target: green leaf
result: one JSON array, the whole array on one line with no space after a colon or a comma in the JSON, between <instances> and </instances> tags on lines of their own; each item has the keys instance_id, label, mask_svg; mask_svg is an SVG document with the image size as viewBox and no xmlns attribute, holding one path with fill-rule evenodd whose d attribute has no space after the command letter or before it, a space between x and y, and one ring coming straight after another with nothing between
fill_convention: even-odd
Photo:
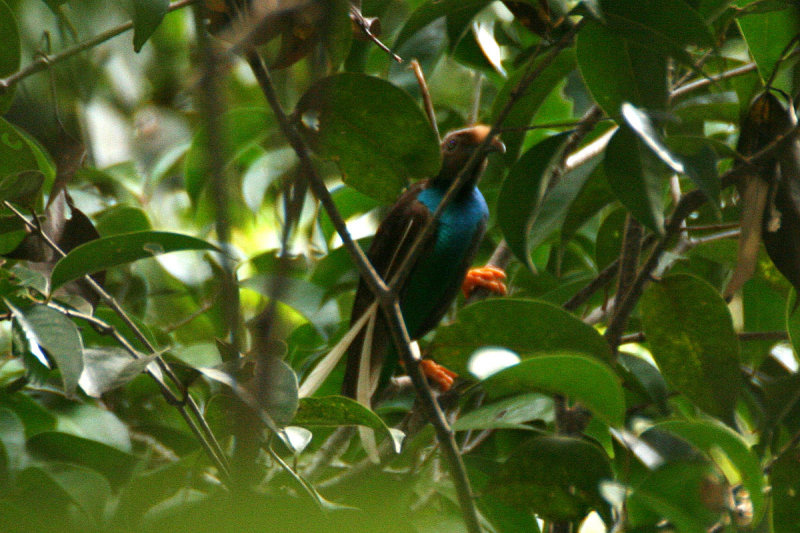
<instances>
[{"instance_id":1,"label":"green leaf","mask_svg":"<svg viewBox=\"0 0 800 533\"><path fill-rule=\"evenodd\" d=\"M388 427L382 419L371 410L351 398L340 396L312 397L301 398L298 409L292 424L311 427L318 426L342 426L359 425L368 427L391 438L395 449L399 453L405 434L401 432Z\"/></svg>"},{"instance_id":2,"label":"green leaf","mask_svg":"<svg viewBox=\"0 0 800 533\"><path fill-rule=\"evenodd\" d=\"M250 387L243 386L240 380L222 367L218 368L195 367L195 369L206 377L224 384L231 388L235 395L252 409L253 409L267 427L276 432L280 432L280 428L290 423L298 407L298 388L297 377L293 370L283 360L268 354L264 359L264 376L267 381L263 384L255 383Z\"/></svg>"},{"instance_id":3,"label":"green leaf","mask_svg":"<svg viewBox=\"0 0 800 533\"><path fill-rule=\"evenodd\" d=\"M604 168L609 185L621 202L641 224L658 233L663 233L664 228L663 201L663 190L666 182L663 178L663 165L629 128L621 126L611 139L605 153Z\"/></svg>"},{"instance_id":4,"label":"green leaf","mask_svg":"<svg viewBox=\"0 0 800 533\"><path fill-rule=\"evenodd\" d=\"M610 516L610 509L600 494L600 482L613 479L608 457L600 447L577 438L541 436L530 439L517 448L491 479L486 489L487 493L515 507L529 509L546 520L561 521L579 521L586 515L589 508L596 508L608 523Z\"/></svg>"},{"instance_id":5,"label":"green leaf","mask_svg":"<svg viewBox=\"0 0 800 533\"><path fill-rule=\"evenodd\" d=\"M458 17L464 13L472 13L477 10L490 3L490 0L427 0L416 9L408 18L395 39L392 49L397 50L411 37L424 27L438 19L445 16L449 19Z\"/></svg>"},{"instance_id":6,"label":"green leaf","mask_svg":"<svg viewBox=\"0 0 800 533\"><path fill-rule=\"evenodd\" d=\"M512 167L503 183L497 202L497 221L510 248L521 262L532 271L536 271L530 257L530 247L528 237L535 222L540 203L548 185L549 169L551 164L562 152L563 145L569 133L562 133L545 139L523 154Z\"/></svg>"},{"instance_id":7,"label":"green leaf","mask_svg":"<svg viewBox=\"0 0 800 533\"><path fill-rule=\"evenodd\" d=\"M321 157L335 161L339 166L344 182L363 193L386 202L393 201L410 181L435 175L442 163L435 135L424 114L411 97L405 92L386 81L375 77L351 73L344 73L322 79L309 88L298 103L294 115L297 126L314 151Z\"/></svg>"},{"instance_id":8,"label":"green leaf","mask_svg":"<svg viewBox=\"0 0 800 533\"><path fill-rule=\"evenodd\" d=\"M60 371L65 393L69 396L73 396L79 380L83 367L82 355L83 345L79 331L73 322L61 313L43 305L36 305L18 310L6 301L17 323L23 331L30 345L31 352L46 366L50 368L50 358L54 362ZM41 349L47 350L47 357L42 353Z\"/></svg>"},{"instance_id":9,"label":"green leaf","mask_svg":"<svg viewBox=\"0 0 800 533\"><path fill-rule=\"evenodd\" d=\"M87 524L87 528L94 529L101 524L104 510L111 496L111 488L105 478L96 471L78 466L62 464L56 465L49 464L41 467L31 467L22 472L18 481L19 490L28 491L37 498L54 499L59 499L63 498L75 504L89 518L94 522L94 528Z\"/></svg>"},{"instance_id":10,"label":"green leaf","mask_svg":"<svg viewBox=\"0 0 800 533\"><path fill-rule=\"evenodd\" d=\"M674 172L688 175L699 189L705 193L711 203L716 209L719 203L720 189L719 181L716 171L716 158L714 152L706 146L701 147L700 157L693 158L691 166L680 157L672 152L653 125L647 113L628 103L622 103L622 113L627 123L649 149Z\"/></svg>"},{"instance_id":11,"label":"green leaf","mask_svg":"<svg viewBox=\"0 0 800 533\"><path fill-rule=\"evenodd\" d=\"M716 44L708 26L701 15L683 0L649 0L645 6L636 9L626 0L602 0L601 4L604 20L608 28L615 33L631 41L654 50L663 55L670 55L691 68L695 68L692 56L684 49L690 45L710 48Z\"/></svg>"},{"instance_id":12,"label":"green leaf","mask_svg":"<svg viewBox=\"0 0 800 533\"><path fill-rule=\"evenodd\" d=\"M188 235L157 231L141 231L100 238L78 246L57 262L51 274L51 292L68 282L111 267L171 252L190 250L201 250L221 252L219 248L208 242Z\"/></svg>"},{"instance_id":13,"label":"green leaf","mask_svg":"<svg viewBox=\"0 0 800 533\"><path fill-rule=\"evenodd\" d=\"M0 117L0 178L15 175L21 176L20 180L34 179L34 183L37 178L33 177L30 171L40 170L44 175L46 183L52 181L55 174L54 166L40 146L26 133ZM30 186L22 186L30 189Z\"/></svg>"},{"instance_id":14,"label":"green leaf","mask_svg":"<svg viewBox=\"0 0 800 533\"><path fill-rule=\"evenodd\" d=\"M568 353L553 355L540 355L503 370L485 380L482 384L490 398L498 398L524 392L541 391L553 394L561 394L581 403L600 419L609 425L619 427L624 423L625 409L624 394L619 379L607 365L597 360L581 355Z\"/></svg>"},{"instance_id":15,"label":"green leaf","mask_svg":"<svg viewBox=\"0 0 800 533\"><path fill-rule=\"evenodd\" d=\"M459 417L452 427L453 431L460 431L480 429L533 429L526 422L537 420L542 420L549 424L554 418L554 409L552 399L537 393L531 393L514 396L510 398L482 406Z\"/></svg>"},{"instance_id":16,"label":"green leaf","mask_svg":"<svg viewBox=\"0 0 800 533\"><path fill-rule=\"evenodd\" d=\"M54 429L56 425L56 417L49 411L43 407L29 396L20 392L13 394L4 394L0 393L0 407L6 408L12 411L17 415L24 425L25 433L25 437L28 438L38 433Z\"/></svg>"},{"instance_id":17,"label":"green leaf","mask_svg":"<svg viewBox=\"0 0 800 533\"><path fill-rule=\"evenodd\" d=\"M20 68L21 56L21 47L19 31L14 13L4 0L0 0L0 36L3 36L0 40L0 78L4 78L16 72ZM16 86L13 86L4 93L0 95L0 115L3 115L9 109L14 97ZM0 141L5 142L0 136Z\"/></svg>"},{"instance_id":18,"label":"green leaf","mask_svg":"<svg viewBox=\"0 0 800 533\"><path fill-rule=\"evenodd\" d=\"M114 484L118 484L128 478L137 461L136 457L100 442L76 436L71 434L53 431L39 433L28 440L27 445L30 452L42 458L53 461L62 461L83 466L101 473Z\"/></svg>"},{"instance_id":19,"label":"green leaf","mask_svg":"<svg viewBox=\"0 0 800 533\"><path fill-rule=\"evenodd\" d=\"M134 0L134 11L133 15L134 33L133 42L135 52L139 52L146 42L161 23L168 10L169 4L169 0Z\"/></svg>"},{"instance_id":20,"label":"green leaf","mask_svg":"<svg viewBox=\"0 0 800 533\"><path fill-rule=\"evenodd\" d=\"M595 101L610 116L615 117L619 116L622 103L627 101L639 107L650 109L663 110L667 104L667 95L666 58L652 49L629 41L611 30L596 22L589 21L578 34L576 47L578 64L584 81Z\"/></svg>"},{"instance_id":21,"label":"green leaf","mask_svg":"<svg viewBox=\"0 0 800 533\"><path fill-rule=\"evenodd\" d=\"M218 158L228 165L250 149L264 140L270 133L273 122L272 114L263 108L254 107L236 109L226 112L221 119L222 125L220 135L225 144L212 152L208 144L208 135L206 129L200 129L193 139L184 162L185 184L186 190L193 204L197 204L208 182L210 173L207 164L207 160L213 152L213 157Z\"/></svg>"},{"instance_id":22,"label":"green leaf","mask_svg":"<svg viewBox=\"0 0 800 533\"><path fill-rule=\"evenodd\" d=\"M611 360L608 344L596 330L561 308L545 302L510 298L483 300L459 310L456 323L438 328L432 347L431 357L459 374L468 372L467 363L470 355L479 348L486 346L501 346L518 353L522 358L563 351L582 354L606 361Z\"/></svg>"},{"instance_id":23,"label":"green leaf","mask_svg":"<svg viewBox=\"0 0 800 533\"><path fill-rule=\"evenodd\" d=\"M0 487L2 487L4 466L12 473L21 469L24 465L27 459L25 451L25 432L23 423L17 415L12 411L4 407L0 407L0 453Z\"/></svg>"},{"instance_id":24,"label":"green leaf","mask_svg":"<svg viewBox=\"0 0 800 533\"><path fill-rule=\"evenodd\" d=\"M705 531L721 517L720 510L709 509L707 505L716 493L712 488L718 488L709 483L711 473L707 464L692 462L677 462L666 464L654 471L640 484L635 489L627 501L630 511L632 528L641 525L634 517L642 514L641 506L657 512L656 521L662 517L668 519L680 532L696 532Z\"/></svg>"},{"instance_id":25,"label":"green leaf","mask_svg":"<svg viewBox=\"0 0 800 533\"><path fill-rule=\"evenodd\" d=\"M774 531L779 532L797 531L800 526L800 514L796 513L800 505L800 450L794 448L787 451L777 458L770 470L769 479L769 484L771 488L771 498L773 507L772 518L774 526Z\"/></svg>"},{"instance_id":26,"label":"green leaf","mask_svg":"<svg viewBox=\"0 0 800 533\"><path fill-rule=\"evenodd\" d=\"M640 303L643 327L652 355L670 386L683 394L698 407L728 423L733 423L733 412L742 387L739 365L740 349L727 306L717 291L703 280L687 275L674 275L650 286L643 295Z\"/></svg>"},{"instance_id":27,"label":"green leaf","mask_svg":"<svg viewBox=\"0 0 800 533\"><path fill-rule=\"evenodd\" d=\"M79 385L88 396L99 398L105 393L125 385L134 379L144 371L148 364L156 358L157 353L147 357L143 356L135 360L128 352L120 348L109 348L95 349L85 348L83 352L83 369L79 381Z\"/></svg>"},{"instance_id":28,"label":"green leaf","mask_svg":"<svg viewBox=\"0 0 800 533\"><path fill-rule=\"evenodd\" d=\"M509 164L513 164L517 159L526 135L525 131L510 131L514 128L522 128L527 127L540 107L551 93L575 67L576 59L574 50L570 48L562 50L559 54L539 75L536 79L516 101L503 123L502 128L510 130L503 133L502 137L507 149L504 160ZM525 75L535 69L541 58L537 56L527 63L512 73L498 93L493 102L490 115L494 121L510 99L511 95Z\"/></svg>"},{"instance_id":29,"label":"green leaf","mask_svg":"<svg viewBox=\"0 0 800 533\"><path fill-rule=\"evenodd\" d=\"M765 509L764 485L763 476L759 460L751 451L740 435L729 428L718 423L710 421L688 421L674 420L655 424L655 428L669 432L680 437L707 454L712 461L716 459L720 451L725 455L727 459L737 469L742 484L749 494L753 507L753 519L755 524L759 523ZM732 485L740 481L737 479L729 479Z\"/></svg>"},{"instance_id":30,"label":"green leaf","mask_svg":"<svg viewBox=\"0 0 800 533\"><path fill-rule=\"evenodd\" d=\"M595 262L598 269L603 269L619 257L622 243L625 223L627 216L627 210L618 208L608 214L603 220L602 224L598 230L595 245Z\"/></svg>"},{"instance_id":31,"label":"green leaf","mask_svg":"<svg viewBox=\"0 0 800 533\"><path fill-rule=\"evenodd\" d=\"M151 230L152 226L146 212L140 208L124 205L115 205L99 213L95 216L96 222L96 228L99 234L104 237L118 234Z\"/></svg>"},{"instance_id":32,"label":"green leaf","mask_svg":"<svg viewBox=\"0 0 800 533\"><path fill-rule=\"evenodd\" d=\"M800 33L800 8L787 2L784 9L774 11L758 12L737 17L736 21L747 44L747 49L757 65L759 75L763 81L768 80L778 66L781 54L791 40ZM777 87L792 92L791 67L785 77L777 77ZM741 6L751 4L752 0L736 2Z\"/></svg>"}]
</instances>

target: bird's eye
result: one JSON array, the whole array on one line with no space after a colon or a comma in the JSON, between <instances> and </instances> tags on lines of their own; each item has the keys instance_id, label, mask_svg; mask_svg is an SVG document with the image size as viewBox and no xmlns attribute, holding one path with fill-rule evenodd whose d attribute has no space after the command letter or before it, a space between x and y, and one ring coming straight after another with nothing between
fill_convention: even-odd
<instances>
[{"instance_id":1,"label":"bird's eye","mask_svg":"<svg viewBox=\"0 0 800 533\"><path fill-rule=\"evenodd\" d=\"M445 149L449 152L451 152L455 150L458 144L458 143L457 139L449 139L445 144Z\"/></svg>"}]
</instances>

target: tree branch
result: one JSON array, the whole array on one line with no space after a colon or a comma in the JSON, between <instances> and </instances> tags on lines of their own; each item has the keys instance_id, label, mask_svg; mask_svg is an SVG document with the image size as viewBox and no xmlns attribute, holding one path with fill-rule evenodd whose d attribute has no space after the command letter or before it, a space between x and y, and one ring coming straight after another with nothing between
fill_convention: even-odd
<instances>
[{"instance_id":1,"label":"tree branch","mask_svg":"<svg viewBox=\"0 0 800 533\"><path fill-rule=\"evenodd\" d=\"M227 480L229 476L229 466L223 451L193 398L186 392L183 399L173 404L178 410L223 476ZM175 386L182 390L183 386L171 367L166 363L152 344L115 299L100 285L91 276L86 275L83 279L95 294L118 315L125 325L132 331L134 335L145 347L149 353L156 355L155 361L160 370L170 379ZM49 247L61 257L65 257L66 253L42 230L41 225L30 221L8 201L4 201L3 205L9 209L32 231L36 232ZM186 405L192 413L192 417L186 409Z\"/></svg>"},{"instance_id":2,"label":"tree branch","mask_svg":"<svg viewBox=\"0 0 800 533\"><path fill-rule=\"evenodd\" d=\"M0 80L0 96L12 87L27 77L44 70L49 66L57 64L78 54L101 44L119 35L128 31L134 27L133 21L129 21L103 32L92 38L66 49L59 53L51 55L38 55L33 62L20 70ZM170 12L192 4L198 0L179 0L168 5L167 11Z\"/></svg>"},{"instance_id":3,"label":"tree branch","mask_svg":"<svg viewBox=\"0 0 800 533\"><path fill-rule=\"evenodd\" d=\"M470 533L477 533L481 531L468 478L452 432L410 348L411 341L404 323L396 292L389 289L370 263L357 243L353 241L339 212L326 186L314 167L305 143L289 120L278 100L268 69L261 58L253 51L248 51L247 59L275 115L282 130L300 159L301 167L312 190L327 212L348 251L354 259L362 276L375 294L387 318L394 342L405 364L429 420L434 427L440 444L448 463L466 525Z\"/></svg>"}]
</instances>

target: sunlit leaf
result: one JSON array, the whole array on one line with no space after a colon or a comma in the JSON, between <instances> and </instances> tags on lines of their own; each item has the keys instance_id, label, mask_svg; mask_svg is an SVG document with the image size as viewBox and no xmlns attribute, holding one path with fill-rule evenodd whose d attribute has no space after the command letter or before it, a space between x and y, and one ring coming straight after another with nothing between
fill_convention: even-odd
<instances>
[{"instance_id":1,"label":"sunlit leaf","mask_svg":"<svg viewBox=\"0 0 800 533\"><path fill-rule=\"evenodd\" d=\"M596 416L611 426L621 426L624 420L625 408L624 396L620 380L605 363L581 355L565 353L556 355L539 355L497 373L483 382L483 387L490 398L499 398L518 393L538 391L563 395L584 405Z\"/></svg>"},{"instance_id":2,"label":"sunlit leaf","mask_svg":"<svg viewBox=\"0 0 800 533\"><path fill-rule=\"evenodd\" d=\"M539 301L508 298L487 300L470 305L460 310L456 322L438 329L433 343L431 357L459 374L466 374L468 357L477 349L486 346L500 346L516 352L523 358L564 351L581 354L607 361L611 358L607 343L597 331L569 313L551 304Z\"/></svg>"},{"instance_id":3,"label":"sunlit leaf","mask_svg":"<svg viewBox=\"0 0 800 533\"><path fill-rule=\"evenodd\" d=\"M452 427L454 431L460 431L478 429L532 429L525 423L535 420L541 420L552 423L554 416L553 400L540 394L532 393L514 396L510 398L482 406L459 417Z\"/></svg>"},{"instance_id":4,"label":"sunlit leaf","mask_svg":"<svg viewBox=\"0 0 800 533\"><path fill-rule=\"evenodd\" d=\"M82 353L83 345L81 337L75 324L63 314L44 305L35 305L27 308L17 309L6 301L6 305L10 308L15 319L25 334L33 352L44 365L50 367L50 357L60 371L65 393L70 396L74 395L83 366ZM46 356L41 352L40 348L47 351Z\"/></svg>"},{"instance_id":5,"label":"sunlit leaf","mask_svg":"<svg viewBox=\"0 0 800 533\"><path fill-rule=\"evenodd\" d=\"M191 250L220 251L217 247L210 243L192 236L169 232L153 231L140 231L97 239L77 247L56 263L51 276L51 291L70 281L95 272L141 259L154 257L161 254L179 251Z\"/></svg>"}]
</instances>

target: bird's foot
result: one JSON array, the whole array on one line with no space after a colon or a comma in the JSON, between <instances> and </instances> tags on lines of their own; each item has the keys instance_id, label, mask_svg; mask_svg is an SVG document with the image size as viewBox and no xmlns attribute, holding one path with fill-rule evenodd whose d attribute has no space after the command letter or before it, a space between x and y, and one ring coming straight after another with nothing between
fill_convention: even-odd
<instances>
[{"instance_id":1,"label":"bird's foot","mask_svg":"<svg viewBox=\"0 0 800 533\"><path fill-rule=\"evenodd\" d=\"M447 392L452 386L455 379L458 375L445 367L436 363L430 359L421 359L420 365L423 372L428 379L436 383L443 392Z\"/></svg>"},{"instance_id":2,"label":"bird's foot","mask_svg":"<svg viewBox=\"0 0 800 533\"><path fill-rule=\"evenodd\" d=\"M507 291L506 285L501 281L506 279L506 275L503 269L487 265L483 267L469 270L462 284L462 291L467 298L477 288L484 288L494 293L501 295L505 295Z\"/></svg>"}]
</instances>

